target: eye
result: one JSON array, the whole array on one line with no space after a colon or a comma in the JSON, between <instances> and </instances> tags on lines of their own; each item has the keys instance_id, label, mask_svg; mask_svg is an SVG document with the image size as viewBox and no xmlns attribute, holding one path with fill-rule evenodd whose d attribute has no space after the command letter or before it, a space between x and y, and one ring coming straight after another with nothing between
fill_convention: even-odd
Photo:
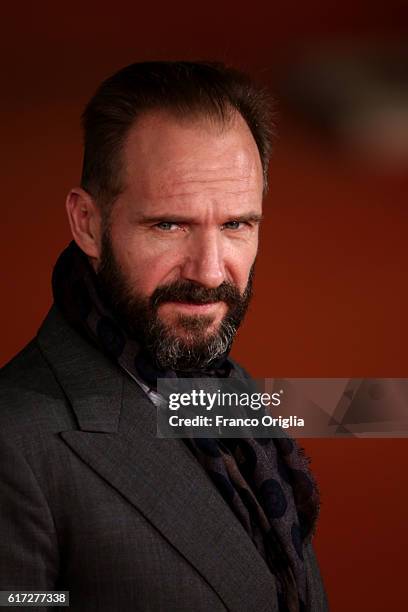
<instances>
[{"instance_id":1,"label":"eye","mask_svg":"<svg viewBox=\"0 0 408 612\"><path fill-rule=\"evenodd\" d=\"M173 231L180 226L177 223L169 221L163 221L158 223L153 226L160 230L170 232L168 231Z\"/></svg>"},{"instance_id":2,"label":"eye","mask_svg":"<svg viewBox=\"0 0 408 612\"><path fill-rule=\"evenodd\" d=\"M224 229L234 230L238 230L243 224L243 223L236 220L231 220L231 221L224 223L223 226Z\"/></svg>"}]
</instances>

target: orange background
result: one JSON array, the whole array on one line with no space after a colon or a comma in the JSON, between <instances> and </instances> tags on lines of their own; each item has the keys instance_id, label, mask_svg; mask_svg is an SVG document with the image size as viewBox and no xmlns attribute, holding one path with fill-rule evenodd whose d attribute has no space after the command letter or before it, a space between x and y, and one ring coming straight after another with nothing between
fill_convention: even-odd
<instances>
[{"instance_id":1,"label":"orange background","mask_svg":"<svg viewBox=\"0 0 408 612\"><path fill-rule=\"evenodd\" d=\"M55 258L70 238L63 206L67 189L78 183L81 163L80 112L100 80L129 62L151 59L220 59L245 69L273 88L274 70L289 60L301 46L338 39L353 41L403 39L408 29L408 13L405 2L362 2L292 2L239 4L235 2L168 2L143 5L105 2L35 3L2 11L1 64L3 134L1 152L2 233L0 262L3 281L1 363L5 362L33 336L51 301L50 276ZM234 347L234 355L256 377L343 377L352 376L407 377L408 313L407 266L407 185L404 177L381 177L366 168L349 164L289 121L284 119L271 166L269 195L266 204L253 307ZM315 543L333 612L401 610L406 607L406 549L408 545L407 441L403 440L304 440L322 491L321 518Z\"/></svg>"}]
</instances>

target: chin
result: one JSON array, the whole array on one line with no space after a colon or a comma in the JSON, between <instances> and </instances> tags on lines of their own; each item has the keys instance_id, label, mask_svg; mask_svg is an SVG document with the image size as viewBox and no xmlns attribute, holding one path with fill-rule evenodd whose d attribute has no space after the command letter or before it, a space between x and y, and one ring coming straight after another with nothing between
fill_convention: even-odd
<instances>
[{"instance_id":1,"label":"chin","mask_svg":"<svg viewBox=\"0 0 408 612\"><path fill-rule=\"evenodd\" d=\"M163 322L170 335L180 337L185 341L191 343L195 343L201 339L205 339L217 333L220 327L220 321L214 320L214 317L202 316L184 316L179 315Z\"/></svg>"}]
</instances>

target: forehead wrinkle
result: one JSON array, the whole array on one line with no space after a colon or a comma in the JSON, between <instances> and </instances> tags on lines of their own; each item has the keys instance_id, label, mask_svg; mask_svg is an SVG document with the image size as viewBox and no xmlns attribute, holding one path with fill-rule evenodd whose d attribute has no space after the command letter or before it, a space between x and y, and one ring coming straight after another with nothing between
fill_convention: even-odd
<instances>
[{"instance_id":1,"label":"forehead wrinkle","mask_svg":"<svg viewBox=\"0 0 408 612\"><path fill-rule=\"evenodd\" d=\"M206 160L205 164L198 159L197 160L188 158L181 160L172 160L162 169L163 179L174 183L173 176L179 182L201 181L234 180L246 180L256 176L257 172L256 164L248 159L247 155L240 154L236 154L233 160L221 165L216 158L210 161ZM213 179L214 174L216 175Z\"/></svg>"},{"instance_id":2,"label":"forehead wrinkle","mask_svg":"<svg viewBox=\"0 0 408 612\"><path fill-rule=\"evenodd\" d=\"M163 201L170 201L175 199L200 195L205 195L202 189L198 191L183 191L172 193L162 193L158 196L154 196L146 199L156 200L157 202ZM207 189L205 193L213 194L220 193L220 196L228 195L239 196L245 196L251 194L257 194L257 190L253 188L245 190L237 190L233 191L229 190L222 190L221 194L219 189Z\"/></svg>"},{"instance_id":3,"label":"forehead wrinkle","mask_svg":"<svg viewBox=\"0 0 408 612\"><path fill-rule=\"evenodd\" d=\"M241 176L210 176L191 177L190 173L184 177L180 176L176 176L170 171L167 176L163 176L158 181L157 176L154 181L148 176L141 184L142 189L148 198L170 198L182 196L200 195L205 193L240 194L254 193L258 190L251 179L254 177L254 172L246 173Z\"/></svg>"},{"instance_id":4,"label":"forehead wrinkle","mask_svg":"<svg viewBox=\"0 0 408 612\"><path fill-rule=\"evenodd\" d=\"M235 196L247 196L251 194L257 194L257 189L237 190L229 190L223 189L222 192L218 189L214 188L204 190L182 191L178 191L170 193L162 192L159 194L151 194L144 200L157 201L172 201L176 199L182 199L188 197L202 196L219 194L220 198L228 195Z\"/></svg>"}]
</instances>

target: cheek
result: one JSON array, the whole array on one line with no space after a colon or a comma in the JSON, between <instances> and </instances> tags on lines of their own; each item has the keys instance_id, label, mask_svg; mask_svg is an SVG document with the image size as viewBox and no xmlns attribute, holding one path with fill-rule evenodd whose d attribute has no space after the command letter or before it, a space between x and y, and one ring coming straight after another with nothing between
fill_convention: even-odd
<instances>
[{"instance_id":1,"label":"cheek","mask_svg":"<svg viewBox=\"0 0 408 612\"><path fill-rule=\"evenodd\" d=\"M237 246L233 249L229 249L228 258L226 265L229 275L231 275L234 283L242 293L246 288L250 272L255 260L257 253L257 243L253 242L254 243Z\"/></svg>"},{"instance_id":2,"label":"cheek","mask_svg":"<svg viewBox=\"0 0 408 612\"><path fill-rule=\"evenodd\" d=\"M178 256L177 251L173 252L168 249L151 248L151 245L144 245L142 240L138 240L134 245L128 245L121 250L121 264L127 276L135 289L139 291L144 295L151 295L156 288L172 279L172 274L178 263Z\"/></svg>"}]
</instances>

